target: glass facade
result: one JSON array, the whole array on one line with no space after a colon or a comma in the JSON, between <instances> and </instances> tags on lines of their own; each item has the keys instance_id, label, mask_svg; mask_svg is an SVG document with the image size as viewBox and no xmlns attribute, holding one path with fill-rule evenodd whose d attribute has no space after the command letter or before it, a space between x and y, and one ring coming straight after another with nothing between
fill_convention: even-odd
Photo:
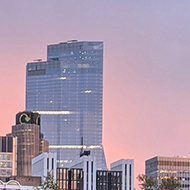
<instances>
[{"instance_id":1,"label":"glass facade","mask_svg":"<svg viewBox=\"0 0 190 190\"><path fill-rule=\"evenodd\" d=\"M7 134L7 136L1 136L0 139L0 177L8 177L12 175L12 160L13 144L13 136L12 138L10 134Z\"/></svg>"},{"instance_id":2,"label":"glass facade","mask_svg":"<svg viewBox=\"0 0 190 190\"><path fill-rule=\"evenodd\" d=\"M122 190L122 172L120 171L96 171L96 189L99 190Z\"/></svg>"},{"instance_id":3,"label":"glass facade","mask_svg":"<svg viewBox=\"0 0 190 190\"><path fill-rule=\"evenodd\" d=\"M75 169L61 168L57 168L57 185L60 190L71 190L69 189L76 190L83 190L83 170L81 169Z\"/></svg>"},{"instance_id":4,"label":"glass facade","mask_svg":"<svg viewBox=\"0 0 190 190\"><path fill-rule=\"evenodd\" d=\"M28 63L26 69L26 110L37 111L41 114L41 127L45 138L50 142L50 152L57 152L59 166L64 166L64 164L69 163L79 157L81 150L90 150L92 156L96 157L97 165L98 169L106 169L106 165L104 155L102 144L102 96L103 74L103 42L83 42L72 41L47 46L47 61L40 61Z\"/></svg>"},{"instance_id":5,"label":"glass facade","mask_svg":"<svg viewBox=\"0 0 190 190\"><path fill-rule=\"evenodd\" d=\"M179 180L182 186L181 189L184 190L189 190L190 186L190 158L182 157L155 157L146 161L146 174L149 178L151 176L156 179L157 179L158 183L161 183L161 179L166 179L170 177L174 177L174 179Z\"/></svg>"},{"instance_id":6,"label":"glass facade","mask_svg":"<svg viewBox=\"0 0 190 190\"><path fill-rule=\"evenodd\" d=\"M0 177L4 177L11 176L12 174L12 153L8 152L0 152Z\"/></svg>"}]
</instances>

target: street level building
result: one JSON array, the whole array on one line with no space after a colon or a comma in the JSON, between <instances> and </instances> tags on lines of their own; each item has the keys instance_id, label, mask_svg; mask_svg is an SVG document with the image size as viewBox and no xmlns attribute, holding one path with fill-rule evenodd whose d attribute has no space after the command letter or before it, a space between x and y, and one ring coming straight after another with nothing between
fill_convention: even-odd
<instances>
[{"instance_id":1,"label":"street level building","mask_svg":"<svg viewBox=\"0 0 190 190\"><path fill-rule=\"evenodd\" d=\"M8 135L0 137L0 177L10 177L11 175L15 175L16 169L16 152L15 154L16 148L16 139L14 138L9 134Z\"/></svg>"},{"instance_id":2,"label":"street level building","mask_svg":"<svg viewBox=\"0 0 190 190\"><path fill-rule=\"evenodd\" d=\"M80 157L71 163L68 164L64 167L68 168L77 169L82 169L83 173L83 190L96 190L96 174L97 166L95 158L89 155L85 155Z\"/></svg>"},{"instance_id":3,"label":"street level building","mask_svg":"<svg viewBox=\"0 0 190 190\"><path fill-rule=\"evenodd\" d=\"M166 179L172 177L173 177L181 183L182 187L181 189L185 190L189 190L190 188L190 158L184 157L164 157L156 156L156 157L146 160L145 165L145 172L148 177L152 176L155 179L160 183L161 181L161 179Z\"/></svg>"},{"instance_id":4,"label":"street level building","mask_svg":"<svg viewBox=\"0 0 190 190\"><path fill-rule=\"evenodd\" d=\"M83 173L83 190L134 190L134 160L128 160L130 159L125 160L123 159L115 162L111 164L111 171L107 170L97 170L95 158L88 154L85 155L86 152L83 153L85 154L73 162L69 164L66 165L66 168L71 169L82 169Z\"/></svg>"},{"instance_id":5,"label":"street level building","mask_svg":"<svg viewBox=\"0 0 190 190\"><path fill-rule=\"evenodd\" d=\"M111 171L121 171L122 173L122 190L134 190L134 160L132 159L122 159L120 160L119 160L113 163L111 163Z\"/></svg>"},{"instance_id":6,"label":"street level building","mask_svg":"<svg viewBox=\"0 0 190 190\"><path fill-rule=\"evenodd\" d=\"M122 172L120 171L109 171L101 170L97 170L96 173L96 190L122 190Z\"/></svg>"},{"instance_id":7,"label":"street level building","mask_svg":"<svg viewBox=\"0 0 190 190\"><path fill-rule=\"evenodd\" d=\"M32 159L31 164L31 176L37 176L41 177L42 181L44 181L46 176L47 176L48 172L52 175L55 182L56 182L56 164L57 158L56 153L49 153L45 152Z\"/></svg>"},{"instance_id":8,"label":"street level building","mask_svg":"<svg viewBox=\"0 0 190 190\"><path fill-rule=\"evenodd\" d=\"M59 167L63 167L68 163L72 162L79 157L81 150L90 150L93 157L96 157L97 168L101 170L107 170L102 143L102 99L103 77L103 42L79 42L75 40L71 41L48 45L47 50L47 61L43 61L38 59L33 62L28 63L26 69L26 110L34 111L41 114L42 132L44 133L44 137L49 141L50 145L49 147L51 152L57 153L58 165Z\"/></svg>"},{"instance_id":9,"label":"street level building","mask_svg":"<svg viewBox=\"0 0 190 190\"><path fill-rule=\"evenodd\" d=\"M57 168L57 183L59 190L83 190L83 171L82 169L72 168Z\"/></svg>"}]
</instances>

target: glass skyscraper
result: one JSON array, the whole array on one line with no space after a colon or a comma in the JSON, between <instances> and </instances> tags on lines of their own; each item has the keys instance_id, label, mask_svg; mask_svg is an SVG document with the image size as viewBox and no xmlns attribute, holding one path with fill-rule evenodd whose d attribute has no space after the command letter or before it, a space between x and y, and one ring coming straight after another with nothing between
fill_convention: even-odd
<instances>
[{"instance_id":1,"label":"glass skyscraper","mask_svg":"<svg viewBox=\"0 0 190 190\"><path fill-rule=\"evenodd\" d=\"M70 41L57 44L48 45L47 50L47 61L37 60L27 64L26 71L26 110L32 111L36 111L41 114L41 128L45 138L50 142L50 152L56 152L58 157L58 166L62 166L75 160L80 156L81 151L90 150L92 156L96 158L97 166L98 169L106 169L106 165L104 153L102 145L102 98L103 76L103 42L79 42L75 40Z\"/></svg>"}]
</instances>

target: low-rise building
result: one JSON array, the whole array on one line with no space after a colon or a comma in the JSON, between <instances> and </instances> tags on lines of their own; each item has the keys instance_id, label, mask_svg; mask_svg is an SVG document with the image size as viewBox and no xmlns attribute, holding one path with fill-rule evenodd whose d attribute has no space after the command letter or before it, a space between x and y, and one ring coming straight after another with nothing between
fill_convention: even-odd
<instances>
[{"instance_id":1,"label":"low-rise building","mask_svg":"<svg viewBox=\"0 0 190 190\"><path fill-rule=\"evenodd\" d=\"M132 159L122 159L120 160L119 160L113 163L111 163L111 171L121 171L122 173L122 190L134 190L134 160Z\"/></svg>"},{"instance_id":2,"label":"low-rise building","mask_svg":"<svg viewBox=\"0 0 190 190\"><path fill-rule=\"evenodd\" d=\"M158 156L154 157L145 161L145 173L148 177L152 177L157 180L158 184L160 184L162 179L166 179L172 177L173 177L180 182L182 186L181 189L184 190L189 190L190 188L190 158L184 157L163 157Z\"/></svg>"},{"instance_id":3,"label":"low-rise building","mask_svg":"<svg viewBox=\"0 0 190 190\"><path fill-rule=\"evenodd\" d=\"M56 182L56 163L57 157L56 153L47 153L45 152L32 159L31 164L31 175L34 176L38 176L42 178L42 180L43 182L46 176L49 171L53 176L53 177Z\"/></svg>"}]
</instances>

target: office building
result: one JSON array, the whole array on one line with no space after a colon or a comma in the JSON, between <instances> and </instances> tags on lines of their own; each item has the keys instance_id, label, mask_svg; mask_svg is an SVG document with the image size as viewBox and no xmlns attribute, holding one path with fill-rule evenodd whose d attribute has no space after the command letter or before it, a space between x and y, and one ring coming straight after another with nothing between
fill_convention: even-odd
<instances>
[{"instance_id":1,"label":"office building","mask_svg":"<svg viewBox=\"0 0 190 190\"><path fill-rule=\"evenodd\" d=\"M14 138L9 134L5 135L7 136L1 136L0 139L0 177L9 177L16 174L16 151L15 147L16 145L16 138Z\"/></svg>"},{"instance_id":2,"label":"office building","mask_svg":"<svg viewBox=\"0 0 190 190\"><path fill-rule=\"evenodd\" d=\"M101 170L97 170L96 173L96 190L122 190L122 172L120 171L109 171Z\"/></svg>"},{"instance_id":3,"label":"office building","mask_svg":"<svg viewBox=\"0 0 190 190\"><path fill-rule=\"evenodd\" d=\"M83 173L83 190L96 190L96 174L97 166L95 158L89 155L86 155L82 156L71 163L65 165L66 168L78 169L82 169Z\"/></svg>"},{"instance_id":4,"label":"office building","mask_svg":"<svg viewBox=\"0 0 190 190\"><path fill-rule=\"evenodd\" d=\"M41 146L47 143L43 143L43 136L40 131L40 115L35 113L29 112L19 112L16 116L16 125L12 127L12 135L17 138L17 175L20 176L30 176L31 174L31 161L32 159L40 154L42 150L48 150L48 146L47 148Z\"/></svg>"},{"instance_id":5,"label":"office building","mask_svg":"<svg viewBox=\"0 0 190 190\"><path fill-rule=\"evenodd\" d=\"M38 112L41 116L41 125L44 136L50 143L49 147L51 152L56 152L58 161L60 167L64 167L65 164L69 163L78 158L82 150L90 150L93 157L96 157L97 164L97 168L107 170L102 143L102 97L103 75L103 42L79 42L75 40L70 41L57 44L48 45L47 50L47 61L43 61L39 59L27 64L26 71L26 110Z\"/></svg>"},{"instance_id":6,"label":"office building","mask_svg":"<svg viewBox=\"0 0 190 190\"><path fill-rule=\"evenodd\" d=\"M57 183L59 190L83 190L83 171L82 169L72 168L57 168Z\"/></svg>"},{"instance_id":7,"label":"office building","mask_svg":"<svg viewBox=\"0 0 190 190\"><path fill-rule=\"evenodd\" d=\"M96 161L92 156L88 155L84 155L71 163L67 164L65 168L72 169L82 169L83 173L83 190L134 190L134 160L125 160L123 159L115 162L111 164L111 171L105 170L97 170L96 163Z\"/></svg>"},{"instance_id":8,"label":"office building","mask_svg":"<svg viewBox=\"0 0 190 190\"><path fill-rule=\"evenodd\" d=\"M180 182L182 186L181 189L184 190L189 190L190 186L190 158L182 157L162 157L156 156L156 157L146 160L145 165L145 172L148 177L152 176L153 178L157 180L158 184L160 184L162 179L166 179L170 177L173 177Z\"/></svg>"},{"instance_id":9,"label":"office building","mask_svg":"<svg viewBox=\"0 0 190 190\"><path fill-rule=\"evenodd\" d=\"M57 158L56 153L49 153L45 152L32 159L31 164L31 176L38 176L42 178L42 181L44 181L47 176L48 172L53 176L54 181L56 181L56 164Z\"/></svg>"},{"instance_id":10,"label":"office building","mask_svg":"<svg viewBox=\"0 0 190 190\"><path fill-rule=\"evenodd\" d=\"M122 173L122 190L134 190L134 160L132 159L122 159L120 160L119 160L113 163L111 163L111 171L121 171Z\"/></svg>"}]
</instances>

